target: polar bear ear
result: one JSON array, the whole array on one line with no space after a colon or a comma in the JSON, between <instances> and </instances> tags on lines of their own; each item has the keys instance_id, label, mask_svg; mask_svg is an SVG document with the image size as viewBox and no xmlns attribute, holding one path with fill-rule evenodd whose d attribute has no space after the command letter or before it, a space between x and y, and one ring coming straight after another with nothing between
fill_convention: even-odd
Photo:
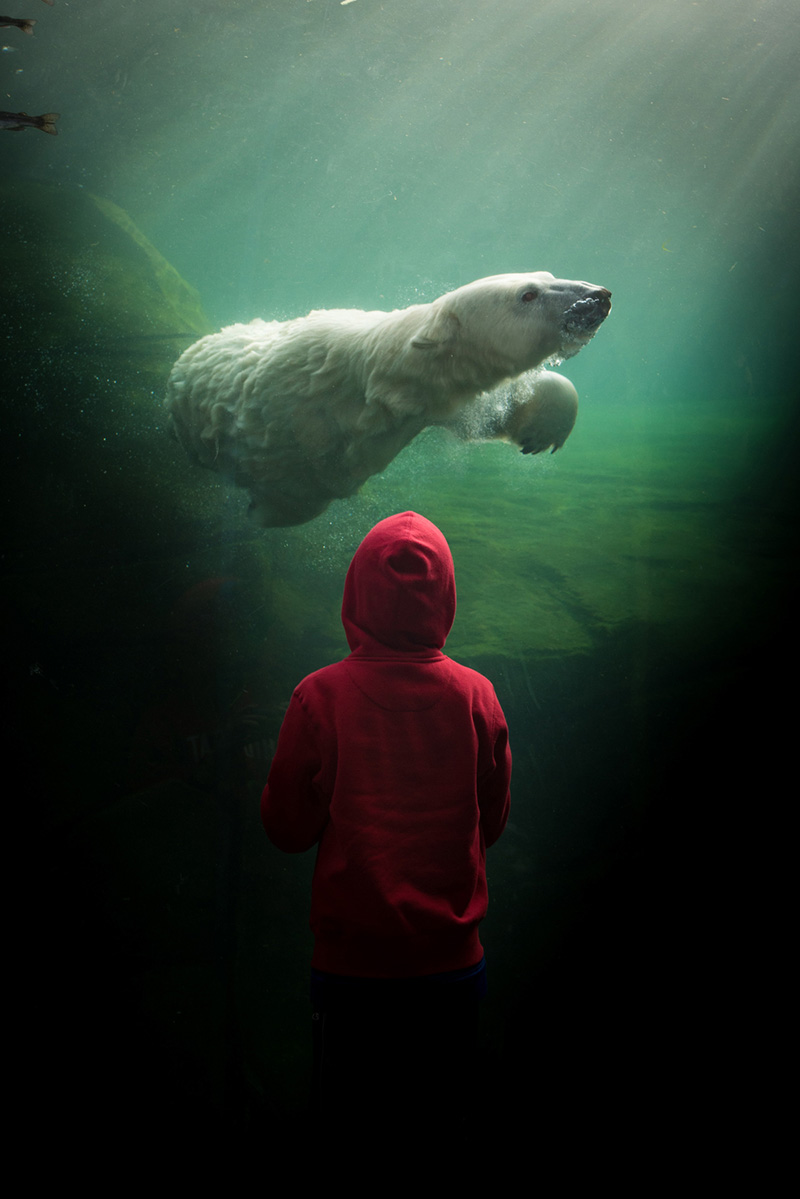
<instances>
[{"instance_id":1,"label":"polar bear ear","mask_svg":"<svg viewBox=\"0 0 800 1199\"><path fill-rule=\"evenodd\" d=\"M460 322L455 314L451 311L433 306L433 310L426 318L416 334L411 339L411 346L416 349L429 350L451 341L456 337L460 326Z\"/></svg>"}]
</instances>

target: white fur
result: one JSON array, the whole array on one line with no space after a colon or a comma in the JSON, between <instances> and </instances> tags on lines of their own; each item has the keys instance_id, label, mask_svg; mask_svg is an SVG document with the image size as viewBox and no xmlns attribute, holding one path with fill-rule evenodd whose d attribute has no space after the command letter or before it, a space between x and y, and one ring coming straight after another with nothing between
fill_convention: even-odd
<instances>
[{"instance_id":1,"label":"white fur","mask_svg":"<svg viewBox=\"0 0 800 1199\"><path fill-rule=\"evenodd\" d=\"M527 373L482 395L473 403L462 409L455 418L442 424L461 439L466 441L503 440L519 446L523 453L535 454L551 448L551 453L562 447L574 426L578 409L578 393L570 380L552 371L538 369Z\"/></svg>"},{"instance_id":2,"label":"white fur","mask_svg":"<svg viewBox=\"0 0 800 1199\"><path fill-rule=\"evenodd\" d=\"M297 320L235 324L192 345L172 367L165 402L180 443L198 462L224 472L250 491L258 517L264 525L298 524L317 516L333 498L352 495L369 476L380 471L427 424L447 424L483 393L549 359L572 356L594 335L565 325L565 313L576 302L610 294L585 282L558 280L547 272L494 276L473 282L432 302L394 311L316 310ZM524 446L515 427L488 436L506 436Z\"/></svg>"}]
</instances>

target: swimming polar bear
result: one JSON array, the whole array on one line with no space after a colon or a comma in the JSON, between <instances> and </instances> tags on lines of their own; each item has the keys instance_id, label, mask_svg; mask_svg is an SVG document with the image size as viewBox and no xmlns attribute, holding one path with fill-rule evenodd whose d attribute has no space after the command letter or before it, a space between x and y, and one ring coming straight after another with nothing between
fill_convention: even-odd
<instances>
[{"instance_id":1,"label":"swimming polar bear","mask_svg":"<svg viewBox=\"0 0 800 1199\"><path fill-rule=\"evenodd\" d=\"M165 404L180 445L198 462L226 474L251 493L254 514L265 527L302 524L320 514L333 499L353 495L371 475L378 473L427 425L444 425L466 439L505 438L530 454L562 446L575 421L577 394L568 380L551 372L536 372L543 363L572 357L592 338L611 309L609 290L586 282L562 280L544 272L495 275L469 283L431 302L393 311L316 310L297 320L234 324L191 345L171 368Z\"/></svg>"}]
</instances>

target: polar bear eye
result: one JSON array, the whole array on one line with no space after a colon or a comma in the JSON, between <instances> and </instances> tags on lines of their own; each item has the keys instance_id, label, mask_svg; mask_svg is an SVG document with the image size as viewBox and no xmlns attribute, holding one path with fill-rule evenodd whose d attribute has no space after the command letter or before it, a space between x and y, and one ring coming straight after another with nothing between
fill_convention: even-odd
<instances>
[{"instance_id":1,"label":"polar bear eye","mask_svg":"<svg viewBox=\"0 0 800 1199\"><path fill-rule=\"evenodd\" d=\"M525 303L531 302L538 298L539 293L535 290L528 290L522 294L521 299Z\"/></svg>"}]
</instances>

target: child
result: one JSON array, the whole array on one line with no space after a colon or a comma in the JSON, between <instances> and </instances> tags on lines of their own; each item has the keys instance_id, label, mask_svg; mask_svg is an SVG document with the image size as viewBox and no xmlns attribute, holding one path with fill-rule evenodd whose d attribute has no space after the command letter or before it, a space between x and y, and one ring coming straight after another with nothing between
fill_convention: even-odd
<instances>
[{"instance_id":1,"label":"child","mask_svg":"<svg viewBox=\"0 0 800 1199\"><path fill-rule=\"evenodd\" d=\"M485 992L485 964L477 927L488 909L484 851L501 835L508 816L511 763L506 722L491 684L482 675L451 660L441 651L454 620L456 601L453 561L444 535L426 518L408 511L377 523L356 551L345 582L342 618L351 652L347 658L305 677L292 694L261 803L263 825L274 844L286 852L302 852L318 844L311 905L316 1111L326 1123L355 1120L393 1131L432 1119L458 1126L468 1110L463 1088L475 1065L478 1000Z\"/></svg>"}]
</instances>

